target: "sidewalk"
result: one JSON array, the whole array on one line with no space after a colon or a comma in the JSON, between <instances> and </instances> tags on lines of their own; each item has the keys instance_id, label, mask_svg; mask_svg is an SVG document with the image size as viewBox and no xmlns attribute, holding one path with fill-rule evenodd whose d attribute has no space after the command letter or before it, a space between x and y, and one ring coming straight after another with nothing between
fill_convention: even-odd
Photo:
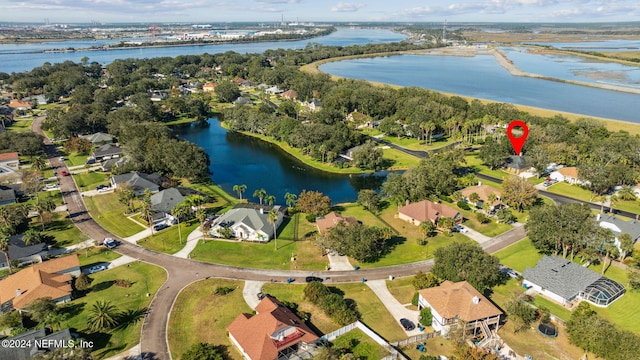
<instances>
[{"instance_id":1,"label":"sidewalk","mask_svg":"<svg viewBox=\"0 0 640 360\"><path fill-rule=\"evenodd\" d=\"M173 256L184 258L189 258L190 253L194 250L198 243L200 239L202 239L204 235L201 230L197 228L188 235L186 241L185 246L179 251L173 254Z\"/></svg>"}]
</instances>

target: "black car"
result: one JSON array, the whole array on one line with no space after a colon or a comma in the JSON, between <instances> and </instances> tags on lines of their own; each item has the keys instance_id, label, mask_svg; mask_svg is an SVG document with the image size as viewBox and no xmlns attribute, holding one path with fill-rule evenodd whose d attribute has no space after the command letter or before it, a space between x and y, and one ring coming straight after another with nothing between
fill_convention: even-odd
<instances>
[{"instance_id":1,"label":"black car","mask_svg":"<svg viewBox=\"0 0 640 360\"><path fill-rule=\"evenodd\" d=\"M164 223L160 223L153 226L153 228L155 231L159 231L165 229L169 227L170 226Z\"/></svg>"},{"instance_id":2,"label":"black car","mask_svg":"<svg viewBox=\"0 0 640 360\"><path fill-rule=\"evenodd\" d=\"M415 327L414 323L409 320L405 318L401 318L399 321L402 326L406 331L410 331L415 329Z\"/></svg>"},{"instance_id":3,"label":"black car","mask_svg":"<svg viewBox=\"0 0 640 360\"><path fill-rule=\"evenodd\" d=\"M309 277L305 277L307 278L305 279L307 283L315 281L322 282L323 282L323 279L318 277L312 276L307 276Z\"/></svg>"}]
</instances>

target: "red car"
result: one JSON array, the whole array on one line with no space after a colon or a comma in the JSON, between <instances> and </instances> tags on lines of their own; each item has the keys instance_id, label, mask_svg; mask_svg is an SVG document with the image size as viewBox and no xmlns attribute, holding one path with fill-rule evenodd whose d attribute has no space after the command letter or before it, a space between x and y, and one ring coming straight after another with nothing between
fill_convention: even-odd
<instances>
[{"instance_id":1,"label":"red car","mask_svg":"<svg viewBox=\"0 0 640 360\"><path fill-rule=\"evenodd\" d=\"M69 176L70 174L66 171L62 171L60 174L63 176Z\"/></svg>"}]
</instances>

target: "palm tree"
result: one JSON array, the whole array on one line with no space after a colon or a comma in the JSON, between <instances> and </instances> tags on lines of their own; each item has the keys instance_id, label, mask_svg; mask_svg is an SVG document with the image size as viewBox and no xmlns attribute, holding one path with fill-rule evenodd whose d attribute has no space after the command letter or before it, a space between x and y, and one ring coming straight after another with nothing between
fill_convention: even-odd
<instances>
[{"instance_id":1,"label":"palm tree","mask_svg":"<svg viewBox=\"0 0 640 360\"><path fill-rule=\"evenodd\" d=\"M239 199L242 200L242 193L247 190L247 186L243 184L239 184L241 185L234 185L233 187L233 191L238 193Z\"/></svg>"},{"instance_id":2,"label":"palm tree","mask_svg":"<svg viewBox=\"0 0 640 360\"><path fill-rule=\"evenodd\" d=\"M9 232L13 232L14 229L14 225L12 221L12 217L13 217L9 207L5 206L0 206L0 223L2 223L2 227L5 229L9 230Z\"/></svg>"},{"instance_id":3,"label":"palm tree","mask_svg":"<svg viewBox=\"0 0 640 360\"><path fill-rule=\"evenodd\" d=\"M67 319L67 314L56 312L52 312L45 318L44 325L50 325L53 331L57 330L56 329L60 330L62 322L66 321Z\"/></svg>"},{"instance_id":4,"label":"palm tree","mask_svg":"<svg viewBox=\"0 0 640 360\"><path fill-rule=\"evenodd\" d=\"M189 195L185 200L189 206L197 210L202 205L206 203L206 200L204 196L200 195Z\"/></svg>"},{"instance_id":5,"label":"palm tree","mask_svg":"<svg viewBox=\"0 0 640 360\"><path fill-rule=\"evenodd\" d=\"M637 197L635 192L633 188L629 186L623 186L618 192L618 197L622 200L629 201L636 200Z\"/></svg>"},{"instance_id":6,"label":"palm tree","mask_svg":"<svg viewBox=\"0 0 640 360\"><path fill-rule=\"evenodd\" d=\"M478 193L474 192L469 195L469 200L473 205L477 206L477 204L480 200L480 197Z\"/></svg>"},{"instance_id":7,"label":"palm tree","mask_svg":"<svg viewBox=\"0 0 640 360\"><path fill-rule=\"evenodd\" d=\"M7 265L9 269L9 274L11 274L12 273L11 260L9 257L9 252L8 252L10 244L9 239L9 235L7 235L4 231L0 231L0 251L4 254L7 261Z\"/></svg>"},{"instance_id":8,"label":"palm tree","mask_svg":"<svg viewBox=\"0 0 640 360\"><path fill-rule=\"evenodd\" d=\"M265 203L270 204L268 205L273 205L274 201L275 203L276 197L273 195L266 195L265 198Z\"/></svg>"},{"instance_id":9,"label":"palm tree","mask_svg":"<svg viewBox=\"0 0 640 360\"><path fill-rule=\"evenodd\" d=\"M619 199L618 196L614 195L611 195L609 198L609 213L613 213L613 209L616 204L617 204Z\"/></svg>"},{"instance_id":10,"label":"palm tree","mask_svg":"<svg viewBox=\"0 0 640 360\"><path fill-rule=\"evenodd\" d=\"M34 203L32 209L37 213L40 218L42 229L43 232L45 228L44 214L52 212L56 207L55 203L50 198L46 198L41 201L41 202Z\"/></svg>"},{"instance_id":11,"label":"palm tree","mask_svg":"<svg viewBox=\"0 0 640 360\"><path fill-rule=\"evenodd\" d=\"M46 161L44 157L41 156L37 156L32 159L32 167L34 170L34 175L36 183L35 192L36 190L36 202L40 201L39 197L39 193L40 189L39 180L40 178L39 173L46 165Z\"/></svg>"},{"instance_id":12,"label":"palm tree","mask_svg":"<svg viewBox=\"0 0 640 360\"><path fill-rule=\"evenodd\" d=\"M292 193L287 192L284 196L286 204L289 208L295 206L297 195Z\"/></svg>"},{"instance_id":13,"label":"palm tree","mask_svg":"<svg viewBox=\"0 0 640 360\"><path fill-rule=\"evenodd\" d=\"M88 325L91 330L95 332L102 331L106 331L111 329L115 327L118 323L117 318L120 314L116 307L117 306L112 305L110 301L102 301L98 300L92 307L89 311Z\"/></svg>"},{"instance_id":14,"label":"palm tree","mask_svg":"<svg viewBox=\"0 0 640 360\"><path fill-rule=\"evenodd\" d=\"M40 243L44 240L43 238L43 234L39 231L35 229L31 228L27 230L26 230L22 238L22 239L27 246Z\"/></svg>"},{"instance_id":15,"label":"palm tree","mask_svg":"<svg viewBox=\"0 0 640 360\"><path fill-rule=\"evenodd\" d=\"M180 219L185 216L189 214L191 211L191 206L188 202L187 200L184 201L179 203L171 210L171 214L178 220L178 227L180 244L182 244L181 228Z\"/></svg>"},{"instance_id":16,"label":"palm tree","mask_svg":"<svg viewBox=\"0 0 640 360\"><path fill-rule=\"evenodd\" d=\"M141 215L148 223L151 232L152 237L154 233L153 230L153 210L152 210L150 198L146 197L145 196L142 200L140 210Z\"/></svg>"},{"instance_id":17,"label":"palm tree","mask_svg":"<svg viewBox=\"0 0 640 360\"><path fill-rule=\"evenodd\" d=\"M259 203L262 204L263 198L268 195L267 194L266 190L263 187L262 189L258 189L254 191L253 196L259 198Z\"/></svg>"},{"instance_id":18,"label":"palm tree","mask_svg":"<svg viewBox=\"0 0 640 360\"><path fill-rule=\"evenodd\" d=\"M278 215L276 211L273 209L271 209L268 214L268 219L272 224L274 232L274 236L275 250L277 251L277 233L276 223L278 219Z\"/></svg>"},{"instance_id":19,"label":"palm tree","mask_svg":"<svg viewBox=\"0 0 640 360\"><path fill-rule=\"evenodd\" d=\"M432 232L435 231L436 227L431 221L424 221L420 223L419 228L419 232L423 234L425 241L427 237L429 237Z\"/></svg>"}]
</instances>

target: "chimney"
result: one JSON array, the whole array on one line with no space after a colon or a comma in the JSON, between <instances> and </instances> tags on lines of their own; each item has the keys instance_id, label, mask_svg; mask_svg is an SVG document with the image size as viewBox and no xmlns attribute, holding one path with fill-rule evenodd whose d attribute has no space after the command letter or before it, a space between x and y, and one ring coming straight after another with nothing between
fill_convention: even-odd
<instances>
[{"instance_id":1,"label":"chimney","mask_svg":"<svg viewBox=\"0 0 640 360\"><path fill-rule=\"evenodd\" d=\"M480 298L476 296L475 295L472 299L473 304L478 304L480 302Z\"/></svg>"},{"instance_id":2,"label":"chimney","mask_svg":"<svg viewBox=\"0 0 640 360\"><path fill-rule=\"evenodd\" d=\"M405 204L406 205L408 206L410 203L409 199L406 199Z\"/></svg>"}]
</instances>

